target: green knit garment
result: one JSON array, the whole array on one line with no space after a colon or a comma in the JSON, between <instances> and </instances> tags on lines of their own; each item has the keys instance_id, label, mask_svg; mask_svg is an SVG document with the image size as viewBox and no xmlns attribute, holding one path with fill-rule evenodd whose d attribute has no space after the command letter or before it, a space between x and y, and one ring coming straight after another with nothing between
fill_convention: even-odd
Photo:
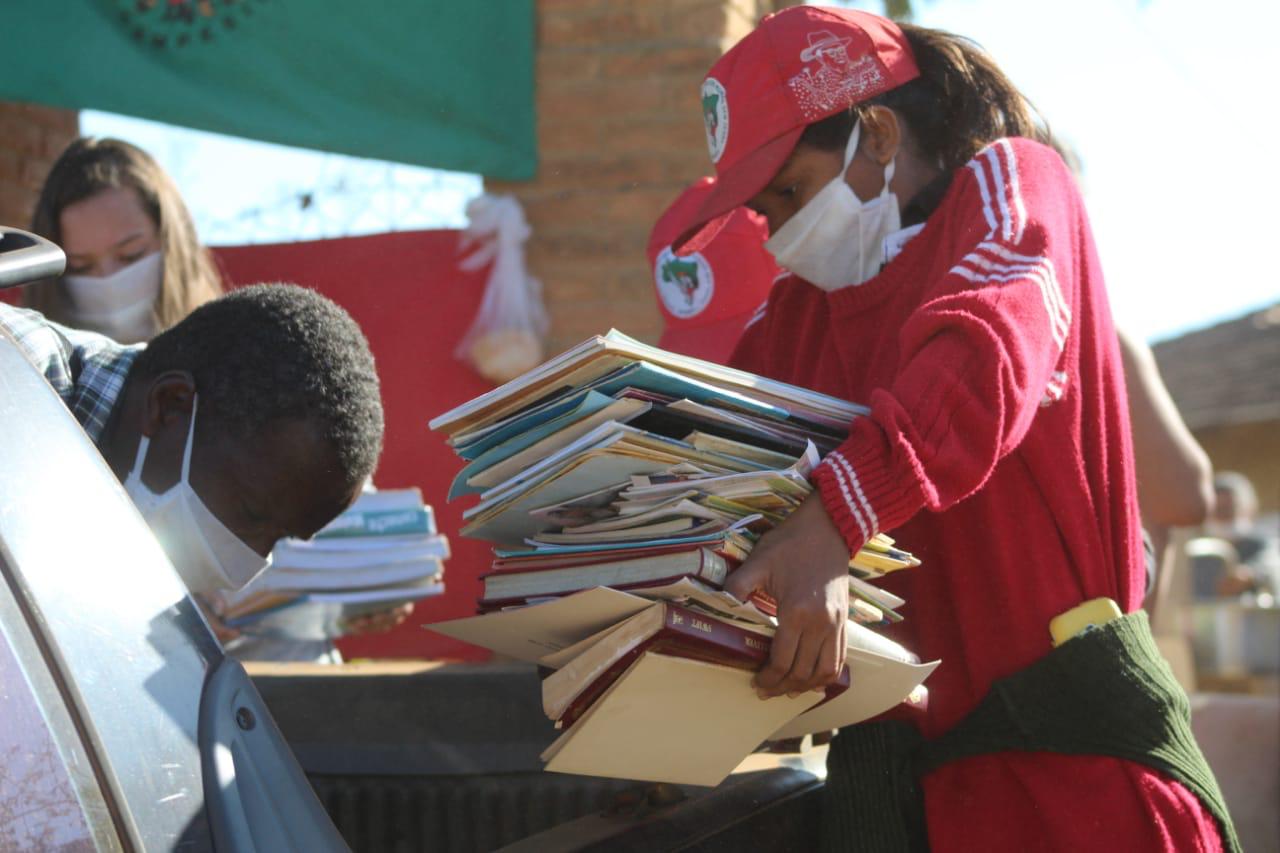
<instances>
[{"instance_id":1,"label":"green knit garment","mask_svg":"<svg viewBox=\"0 0 1280 853\"><path fill-rule=\"evenodd\" d=\"M829 775L823 802L823 851L923 851L929 849L918 778L948 762L978 755L1009 751L1036 751L1116 757L1149 767L1182 784L1197 797L1218 822L1225 848L1236 853L1241 849L1219 788L1191 732L1189 700L1157 649L1144 611L1138 611L1076 636L1026 668L995 683L979 705L951 730L933 741L925 741L911 725L895 720L843 728L833 742L828 760Z\"/></svg>"}]
</instances>

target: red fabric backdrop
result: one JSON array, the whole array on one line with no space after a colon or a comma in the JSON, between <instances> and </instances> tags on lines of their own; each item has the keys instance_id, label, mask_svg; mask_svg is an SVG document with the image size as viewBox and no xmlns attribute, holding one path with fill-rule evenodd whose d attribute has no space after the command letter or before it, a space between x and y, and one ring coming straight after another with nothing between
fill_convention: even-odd
<instances>
[{"instance_id":1,"label":"red fabric backdrop","mask_svg":"<svg viewBox=\"0 0 1280 853\"><path fill-rule=\"evenodd\" d=\"M427 429L429 419L493 387L451 354L472 320L481 298L486 273L463 273L456 268L458 231L418 231L319 241L215 248L215 254L231 286L284 280L316 289L347 309L364 330L376 359L381 380L386 419L385 447L374 481L380 488L421 487L425 500L435 508L438 527L451 538L452 556L446 563L446 594L422 601L408 623L384 635L344 639L339 644L346 657L425 657L476 660L489 657L486 651L423 630L422 623L472 614L480 591L479 575L489 566L491 556L488 544L459 537L462 510L475 499L446 504L447 486L462 464L441 438Z\"/></svg>"}]
</instances>

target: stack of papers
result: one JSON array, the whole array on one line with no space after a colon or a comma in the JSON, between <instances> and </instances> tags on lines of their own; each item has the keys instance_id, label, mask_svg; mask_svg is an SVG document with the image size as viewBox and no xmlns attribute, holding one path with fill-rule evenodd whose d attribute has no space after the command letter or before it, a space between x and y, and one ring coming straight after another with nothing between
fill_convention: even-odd
<instances>
[{"instance_id":1,"label":"stack of papers","mask_svg":"<svg viewBox=\"0 0 1280 853\"><path fill-rule=\"evenodd\" d=\"M760 702L750 687L751 673L765 661L775 625L771 600L737 601L719 589L730 573L748 557L758 537L786 518L813 491L808 478L824 453L840 444L861 407L811 391L649 347L616 332L593 338L525 375L432 421L466 463L451 487L451 497L477 494L461 533L495 543L495 561L485 577L479 617L434 625L437 631L561 671L546 680L545 707L566 733L546 755L549 770L712 785L769 736L788 737L798 717L822 723L809 731L849 724L903 701L930 671L900 647L863 626L898 621L904 601L872 583L885 573L919 564L885 535L868 542L850 561L850 665L859 687L843 699L832 694ZM646 764L608 745L627 725L706 714L719 708L732 719L719 740L663 738ZM598 601L616 610L594 614ZM696 620L705 636L687 633ZM724 642L708 648L711 634ZM702 731L687 719L687 732ZM684 761L671 760L683 748Z\"/></svg>"},{"instance_id":2,"label":"stack of papers","mask_svg":"<svg viewBox=\"0 0 1280 853\"><path fill-rule=\"evenodd\" d=\"M823 454L844 440L850 421L866 409L826 395L646 346L614 331L589 340L519 378L431 421L466 462L451 487L451 497L478 493L479 501L464 513L463 535L489 540L499 547L492 573L485 577L482 609L493 609L600 585L635 589L689 576L718 585L746 557L757 538L795 509L811 491L808 476ZM863 580L918 563L886 537L876 537L854 558L853 569ZM893 620L897 611L882 598L877 605L862 591L855 618L871 622Z\"/></svg>"},{"instance_id":3,"label":"stack of papers","mask_svg":"<svg viewBox=\"0 0 1280 853\"><path fill-rule=\"evenodd\" d=\"M220 596L214 603L224 623L249 635L302 640L330 639L343 635L346 621L358 616L386 610L444 592L444 561L449 555L448 540L437 532L431 507L424 504L418 488L364 492L355 503L310 540L284 539L273 550L271 566L240 591Z\"/></svg>"}]
</instances>

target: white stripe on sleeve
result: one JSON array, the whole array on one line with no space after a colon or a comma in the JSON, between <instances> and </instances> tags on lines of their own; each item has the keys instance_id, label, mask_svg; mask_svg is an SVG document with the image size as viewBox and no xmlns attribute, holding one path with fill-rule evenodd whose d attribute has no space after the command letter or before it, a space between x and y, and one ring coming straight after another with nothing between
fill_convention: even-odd
<instances>
[{"instance_id":1,"label":"white stripe on sleeve","mask_svg":"<svg viewBox=\"0 0 1280 853\"><path fill-rule=\"evenodd\" d=\"M832 464L832 459L830 455L823 463L828 466L835 475L843 497L850 512L862 532L864 539L869 540L873 534L869 531L860 511L854 501L844 474L837 465Z\"/></svg>"},{"instance_id":2,"label":"white stripe on sleeve","mask_svg":"<svg viewBox=\"0 0 1280 853\"><path fill-rule=\"evenodd\" d=\"M1024 233L1026 217L1025 207L1020 192L1020 184L1016 158L1012 146L1007 138L997 141L1005 152L1008 168L1009 185L1014 211L1015 225L1013 230L1012 241L1015 245L1020 244Z\"/></svg>"},{"instance_id":3,"label":"white stripe on sleeve","mask_svg":"<svg viewBox=\"0 0 1280 853\"><path fill-rule=\"evenodd\" d=\"M993 236L998 227L991 204L991 195L980 159L975 158L968 163L968 167L972 170L977 178L983 203L983 212L989 227L988 237Z\"/></svg>"},{"instance_id":4,"label":"white stripe on sleeve","mask_svg":"<svg viewBox=\"0 0 1280 853\"><path fill-rule=\"evenodd\" d=\"M861 487L855 470L843 455L838 451L832 451L831 455L849 476L857 496L869 520L872 534L879 532L879 523L876 515Z\"/></svg>"}]
</instances>

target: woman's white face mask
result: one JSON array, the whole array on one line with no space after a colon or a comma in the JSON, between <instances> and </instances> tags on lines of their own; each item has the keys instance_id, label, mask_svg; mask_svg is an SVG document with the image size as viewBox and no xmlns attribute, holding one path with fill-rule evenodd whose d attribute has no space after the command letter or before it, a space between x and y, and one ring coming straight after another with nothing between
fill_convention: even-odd
<instances>
[{"instance_id":1,"label":"woman's white face mask","mask_svg":"<svg viewBox=\"0 0 1280 853\"><path fill-rule=\"evenodd\" d=\"M165 549L179 574L192 592L205 594L220 590L235 590L244 586L270 564L270 557L262 557L222 523L206 506L189 482L189 475L197 401L193 399L191 419L183 457L180 480L164 493L154 493L141 479L150 439L146 434L141 436L133 468L126 477L124 488Z\"/></svg>"},{"instance_id":2,"label":"woman's white face mask","mask_svg":"<svg viewBox=\"0 0 1280 853\"><path fill-rule=\"evenodd\" d=\"M877 274L884 263L884 238L900 229L900 212L897 197L888 188L894 172L896 158L888 163L884 171L884 187L879 196L864 204L844 178L856 152L860 136L860 121L855 124L848 141L841 171L772 236L765 245L781 266L826 291L863 283Z\"/></svg>"},{"instance_id":3,"label":"woman's white face mask","mask_svg":"<svg viewBox=\"0 0 1280 853\"><path fill-rule=\"evenodd\" d=\"M163 253L156 251L107 276L65 275L62 279L72 309L72 325L99 332L122 342L131 343L150 338L154 332L154 306L163 282Z\"/></svg>"}]
</instances>

